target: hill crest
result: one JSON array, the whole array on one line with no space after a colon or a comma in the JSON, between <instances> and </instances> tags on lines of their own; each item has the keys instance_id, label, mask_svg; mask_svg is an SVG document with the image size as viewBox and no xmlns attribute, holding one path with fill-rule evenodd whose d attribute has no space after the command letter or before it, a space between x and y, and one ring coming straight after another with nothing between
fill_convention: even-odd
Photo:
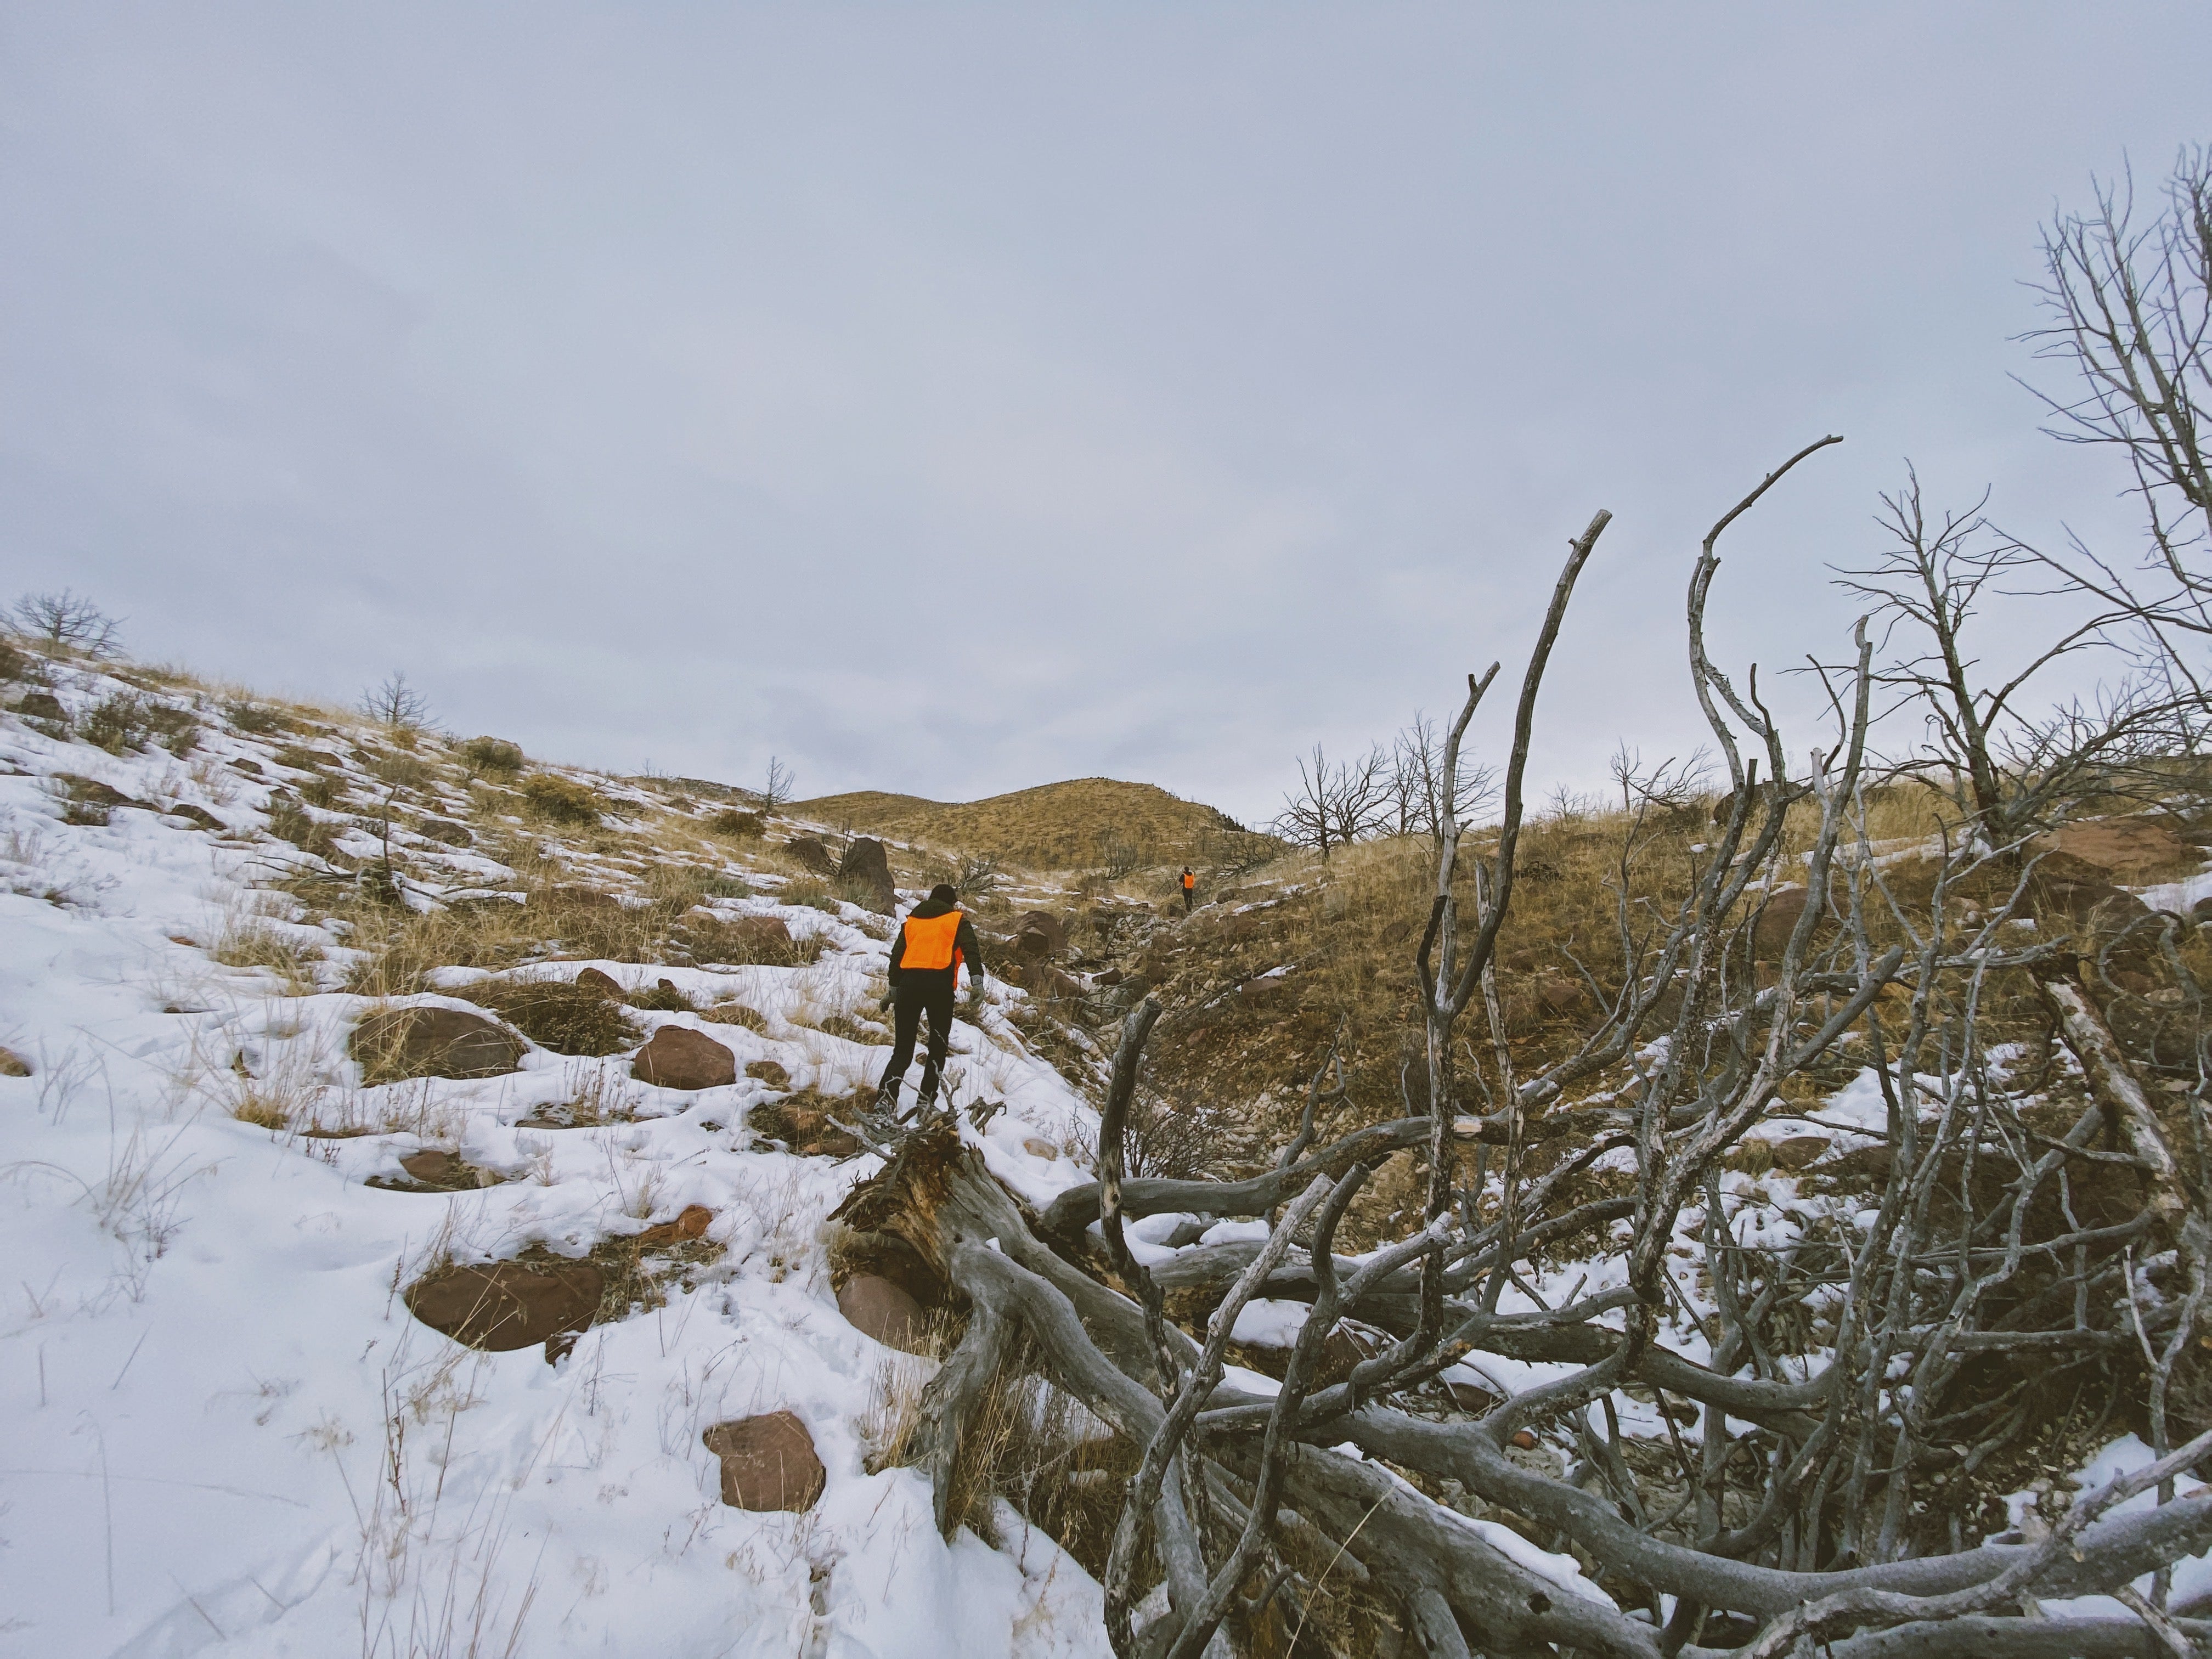
<instances>
[{"instance_id":1,"label":"hill crest","mask_svg":"<svg viewBox=\"0 0 2212 1659\"><path fill-rule=\"evenodd\" d=\"M1249 835L1243 825L1217 808L1185 799L1156 785L1094 776L1042 785L965 803L948 803L884 791L849 792L791 804L791 814L860 832L1001 856L1033 867L1060 869L1121 863L1134 866L1201 858L1224 836Z\"/></svg>"}]
</instances>

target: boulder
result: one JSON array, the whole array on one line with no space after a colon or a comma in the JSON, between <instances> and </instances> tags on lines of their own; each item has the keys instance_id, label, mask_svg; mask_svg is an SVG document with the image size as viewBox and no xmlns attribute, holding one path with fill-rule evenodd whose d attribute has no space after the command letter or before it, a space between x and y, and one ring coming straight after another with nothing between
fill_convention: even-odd
<instances>
[{"instance_id":1,"label":"boulder","mask_svg":"<svg viewBox=\"0 0 2212 1659\"><path fill-rule=\"evenodd\" d=\"M1048 1161L1057 1160L1060 1150L1051 1142L1035 1137L1028 1137L1023 1140L1023 1149L1030 1156Z\"/></svg>"},{"instance_id":2,"label":"boulder","mask_svg":"<svg viewBox=\"0 0 2212 1659\"><path fill-rule=\"evenodd\" d=\"M2097 867L2070 854L2053 851L2039 861L2030 879L2029 897L2034 908L2046 917L2056 919L2076 931L2104 934L2114 933L2152 914L2141 899L2106 879Z\"/></svg>"},{"instance_id":3,"label":"boulder","mask_svg":"<svg viewBox=\"0 0 2212 1659\"><path fill-rule=\"evenodd\" d=\"M660 1247L702 1239L714 1218L714 1212L706 1206L692 1205L687 1206L672 1220L649 1227L635 1236L635 1242L641 1248Z\"/></svg>"},{"instance_id":4,"label":"boulder","mask_svg":"<svg viewBox=\"0 0 2212 1659\"><path fill-rule=\"evenodd\" d=\"M885 848L879 840L864 836L854 838L848 847L837 872L839 881L853 901L880 914L889 915L896 907L896 894Z\"/></svg>"},{"instance_id":5,"label":"boulder","mask_svg":"<svg viewBox=\"0 0 2212 1659\"><path fill-rule=\"evenodd\" d=\"M1034 910L1023 914L1015 923L1012 937L1014 955L1025 961L1045 961L1060 955L1066 949L1067 936L1065 922L1048 911Z\"/></svg>"},{"instance_id":6,"label":"boulder","mask_svg":"<svg viewBox=\"0 0 2212 1659\"><path fill-rule=\"evenodd\" d=\"M2192 867L2199 857L2175 825L2163 817L2147 814L2070 823L2034 839L2028 848L2032 854L2060 854L2076 860L2106 878L2138 884L2147 884L2176 866Z\"/></svg>"},{"instance_id":7,"label":"boulder","mask_svg":"<svg viewBox=\"0 0 2212 1659\"><path fill-rule=\"evenodd\" d=\"M856 1328L883 1344L913 1354L927 1352L927 1318L919 1303L904 1289L888 1279L870 1273L852 1276L836 1291L840 1313Z\"/></svg>"},{"instance_id":8,"label":"boulder","mask_svg":"<svg viewBox=\"0 0 2212 1659\"><path fill-rule=\"evenodd\" d=\"M774 1413L715 1424L702 1432L702 1443L721 1460L721 1501L731 1506L754 1511L805 1512L817 1501L826 1483L826 1474L805 1423L787 1409Z\"/></svg>"},{"instance_id":9,"label":"boulder","mask_svg":"<svg viewBox=\"0 0 2212 1659\"><path fill-rule=\"evenodd\" d=\"M1794 1174L1805 1169L1820 1159L1829 1151L1830 1142L1826 1137L1817 1135L1797 1135L1784 1138L1773 1145L1772 1152L1774 1164L1784 1171Z\"/></svg>"},{"instance_id":10,"label":"boulder","mask_svg":"<svg viewBox=\"0 0 2212 1659\"><path fill-rule=\"evenodd\" d=\"M747 1078L763 1083L772 1090L788 1091L792 1085L787 1072L781 1063L773 1060L763 1059L749 1062L744 1071Z\"/></svg>"},{"instance_id":11,"label":"boulder","mask_svg":"<svg viewBox=\"0 0 2212 1659\"><path fill-rule=\"evenodd\" d=\"M456 1153L444 1149L427 1148L400 1157L400 1166L411 1179L425 1184L451 1189L477 1186L476 1170Z\"/></svg>"},{"instance_id":12,"label":"boulder","mask_svg":"<svg viewBox=\"0 0 2212 1659\"><path fill-rule=\"evenodd\" d=\"M586 967L578 973L574 984L579 988L590 991L619 1002L625 994L624 987L611 975L594 967Z\"/></svg>"},{"instance_id":13,"label":"boulder","mask_svg":"<svg viewBox=\"0 0 2212 1659\"><path fill-rule=\"evenodd\" d=\"M33 1075L33 1068L27 1060L10 1048L0 1045L0 1076L21 1078Z\"/></svg>"},{"instance_id":14,"label":"boulder","mask_svg":"<svg viewBox=\"0 0 2212 1659\"><path fill-rule=\"evenodd\" d=\"M794 945L788 926L782 918L765 915L743 915L724 921L721 925L724 936L742 945L756 950L789 951Z\"/></svg>"},{"instance_id":15,"label":"boulder","mask_svg":"<svg viewBox=\"0 0 2212 1659\"><path fill-rule=\"evenodd\" d=\"M434 1076L460 1079L498 1076L518 1070L524 1048L522 1040L497 1023L479 1014L443 1007L408 1007L372 1012L357 1023L349 1040L349 1052L373 1080Z\"/></svg>"},{"instance_id":16,"label":"boulder","mask_svg":"<svg viewBox=\"0 0 2212 1659\"><path fill-rule=\"evenodd\" d=\"M1756 957L1770 961L1779 958L1805 909L1810 895L1804 886L1784 887L1769 894L1753 927L1753 948Z\"/></svg>"},{"instance_id":17,"label":"boulder","mask_svg":"<svg viewBox=\"0 0 2212 1659\"><path fill-rule=\"evenodd\" d=\"M59 721L66 719L66 712L64 707L51 692L34 690L24 696L16 706L16 713L26 718Z\"/></svg>"},{"instance_id":18,"label":"boulder","mask_svg":"<svg viewBox=\"0 0 2212 1659\"><path fill-rule=\"evenodd\" d=\"M696 1030L678 1025L665 1025L659 1029L633 1059L632 1077L654 1086L688 1091L708 1089L733 1084L736 1079L735 1056L728 1048Z\"/></svg>"},{"instance_id":19,"label":"boulder","mask_svg":"<svg viewBox=\"0 0 2212 1659\"><path fill-rule=\"evenodd\" d=\"M604 1279L599 1269L589 1262L571 1261L537 1264L506 1261L488 1264L450 1267L416 1280L403 1293L406 1306L419 1321L469 1346L498 1352L543 1343L560 1333L585 1330L590 1325L604 1291Z\"/></svg>"},{"instance_id":20,"label":"boulder","mask_svg":"<svg viewBox=\"0 0 2212 1659\"><path fill-rule=\"evenodd\" d=\"M786 857L810 872L823 876L834 876L839 866L819 839L811 836L798 836L783 842L781 849Z\"/></svg>"}]
</instances>

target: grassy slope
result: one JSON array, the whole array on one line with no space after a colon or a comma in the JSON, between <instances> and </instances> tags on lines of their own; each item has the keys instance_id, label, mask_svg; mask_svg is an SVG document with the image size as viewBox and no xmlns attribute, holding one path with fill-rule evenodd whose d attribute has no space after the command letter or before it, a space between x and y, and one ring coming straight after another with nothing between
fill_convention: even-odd
<instances>
[{"instance_id":1,"label":"grassy slope","mask_svg":"<svg viewBox=\"0 0 2212 1659\"><path fill-rule=\"evenodd\" d=\"M1117 842L1150 863L1203 858L1209 839L1235 829L1234 822L1213 808L1182 799L1156 786L1092 777L1045 785L965 804L939 803L912 796L867 790L796 803L790 811L800 817L896 837L1000 855L1036 867L1067 868L1104 862Z\"/></svg>"}]
</instances>

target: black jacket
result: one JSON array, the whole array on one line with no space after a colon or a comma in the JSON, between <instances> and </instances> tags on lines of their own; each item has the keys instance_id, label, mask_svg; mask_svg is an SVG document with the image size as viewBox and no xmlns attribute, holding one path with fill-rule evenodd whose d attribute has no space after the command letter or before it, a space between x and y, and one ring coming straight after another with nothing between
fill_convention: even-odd
<instances>
[{"instance_id":1,"label":"black jacket","mask_svg":"<svg viewBox=\"0 0 2212 1659\"><path fill-rule=\"evenodd\" d=\"M902 921L891 943L887 977L893 988L909 982L918 987L939 979L950 989L956 969L951 965L941 969L903 969L901 964L905 940ZM960 960L964 961L972 984L980 984L985 975L977 937L970 919L963 913L955 937L955 948ZM909 913L912 917L927 920L945 915L957 907L926 899Z\"/></svg>"}]
</instances>

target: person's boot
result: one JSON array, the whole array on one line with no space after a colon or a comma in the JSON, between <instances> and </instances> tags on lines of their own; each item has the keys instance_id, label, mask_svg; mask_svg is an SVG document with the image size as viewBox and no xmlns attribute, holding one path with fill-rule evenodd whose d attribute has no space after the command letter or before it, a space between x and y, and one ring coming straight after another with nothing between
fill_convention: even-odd
<instances>
[{"instance_id":1,"label":"person's boot","mask_svg":"<svg viewBox=\"0 0 2212 1659\"><path fill-rule=\"evenodd\" d=\"M900 1085L895 1081L887 1081L880 1085L872 1100L860 1113L866 1127L880 1139L887 1139L898 1130L897 1101Z\"/></svg>"}]
</instances>

